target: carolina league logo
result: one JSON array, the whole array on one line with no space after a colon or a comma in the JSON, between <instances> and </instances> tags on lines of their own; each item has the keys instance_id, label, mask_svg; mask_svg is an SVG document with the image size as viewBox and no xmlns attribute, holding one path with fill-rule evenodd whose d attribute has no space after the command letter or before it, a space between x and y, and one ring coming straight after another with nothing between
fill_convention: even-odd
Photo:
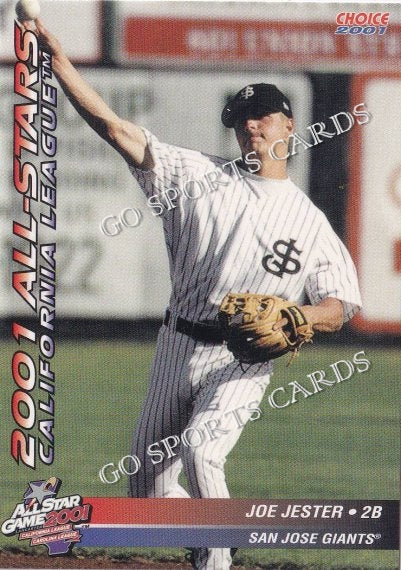
<instances>
[{"instance_id":1,"label":"carolina league logo","mask_svg":"<svg viewBox=\"0 0 401 570\"><path fill-rule=\"evenodd\" d=\"M61 485L61 480L55 477L45 480L31 481L23 496L23 502L17 504L10 518L3 522L1 529L2 533L9 536L18 534L19 540L30 539L30 546L43 544L47 546L49 555L58 555L68 553L76 542L80 541L82 534L74 527L78 523L90 520L91 504L83 504L83 499L78 495L70 495L65 497L57 498L57 493Z\"/></svg>"}]
</instances>

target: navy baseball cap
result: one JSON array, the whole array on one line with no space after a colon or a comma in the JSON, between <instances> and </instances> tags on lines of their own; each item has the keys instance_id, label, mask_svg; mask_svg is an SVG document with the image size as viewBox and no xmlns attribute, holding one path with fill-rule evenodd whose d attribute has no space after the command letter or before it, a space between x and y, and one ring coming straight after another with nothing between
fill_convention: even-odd
<instances>
[{"instance_id":1,"label":"navy baseball cap","mask_svg":"<svg viewBox=\"0 0 401 570\"><path fill-rule=\"evenodd\" d=\"M252 84L248 85L242 89L227 103L222 112L221 118L223 125L229 128L234 127L235 121L249 112L256 113L261 115L276 112L281 112L290 118L293 116L289 99L273 84L260 83L258 84Z\"/></svg>"}]
</instances>

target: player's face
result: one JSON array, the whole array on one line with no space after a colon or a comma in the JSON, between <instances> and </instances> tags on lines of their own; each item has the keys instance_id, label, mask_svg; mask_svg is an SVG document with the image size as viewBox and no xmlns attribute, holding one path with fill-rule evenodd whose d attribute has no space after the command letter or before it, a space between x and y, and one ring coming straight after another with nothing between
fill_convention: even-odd
<instances>
[{"instance_id":1,"label":"player's face","mask_svg":"<svg viewBox=\"0 0 401 570\"><path fill-rule=\"evenodd\" d=\"M259 157L269 156L269 149L279 140L283 140L288 141L289 136L293 130L293 121L282 113L280 112L266 115L256 115L246 116L238 119L234 126L238 143L243 155L255 150ZM281 147L284 149L285 145L276 145L275 150Z\"/></svg>"}]
</instances>

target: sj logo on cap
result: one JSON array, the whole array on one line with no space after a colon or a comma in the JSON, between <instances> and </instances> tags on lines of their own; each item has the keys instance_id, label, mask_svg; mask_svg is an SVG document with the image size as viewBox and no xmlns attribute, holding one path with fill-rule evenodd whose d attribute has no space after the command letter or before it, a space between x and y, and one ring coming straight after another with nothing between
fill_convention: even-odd
<instances>
[{"instance_id":1,"label":"sj logo on cap","mask_svg":"<svg viewBox=\"0 0 401 570\"><path fill-rule=\"evenodd\" d=\"M254 95L254 90L252 86L246 86L241 92L241 96L243 99L247 99L252 96Z\"/></svg>"}]
</instances>

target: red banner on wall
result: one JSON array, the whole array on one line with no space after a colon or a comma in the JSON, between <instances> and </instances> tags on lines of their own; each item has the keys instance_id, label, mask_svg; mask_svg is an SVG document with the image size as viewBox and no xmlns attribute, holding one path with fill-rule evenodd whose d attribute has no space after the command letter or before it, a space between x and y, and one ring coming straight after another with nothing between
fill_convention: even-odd
<instances>
[{"instance_id":1,"label":"red banner on wall","mask_svg":"<svg viewBox=\"0 0 401 570\"><path fill-rule=\"evenodd\" d=\"M298 63L305 67L319 63L360 61L376 65L383 62L390 66L401 57L401 25L390 23L386 30L379 35L379 27L371 27L369 33L349 34L335 34L337 23L307 22L250 21L221 19L195 19L139 17L129 17L124 22L123 33L122 56L125 61L130 60L157 58L172 60L177 59L217 60L221 62L260 61Z\"/></svg>"}]
</instances>

